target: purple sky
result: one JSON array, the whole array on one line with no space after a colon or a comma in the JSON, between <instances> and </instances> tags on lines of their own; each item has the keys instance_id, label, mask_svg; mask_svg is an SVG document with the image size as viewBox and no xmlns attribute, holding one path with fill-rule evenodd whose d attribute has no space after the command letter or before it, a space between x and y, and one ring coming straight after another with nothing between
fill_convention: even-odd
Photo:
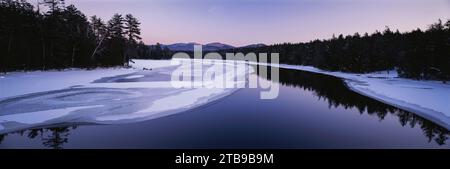
<instances>
[{"instance_id":1,"label":"purple sky","mask_svg":"<svg viewBox=\"0 0 450 169\"><path fill-rule=\"evenodd\" d=\"M416 28L425 28L430 24L435 22L440 18L444 20L450 19L450 0L66 0L66 4L74 4L88 16L96 15L107 20L115 13L133 13L142 23L142 36L145 43L152 44L159 42L165 44L181 42L196 42L200 43L221 42L237 46L256 43L272 44L286 42L303 42L316 39L330 38L333 34L350 34L367 32L371 33L377 30L383 30L385 26L389 26L392 30L409 31Z\"/></svg>"}]
</instances>

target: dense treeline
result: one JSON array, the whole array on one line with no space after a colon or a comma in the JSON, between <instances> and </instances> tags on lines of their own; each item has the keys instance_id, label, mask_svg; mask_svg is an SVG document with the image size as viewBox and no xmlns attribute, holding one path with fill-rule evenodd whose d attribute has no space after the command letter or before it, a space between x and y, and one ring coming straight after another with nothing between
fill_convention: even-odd
<instances>
[{"instance_id":1,"label":"dense treeline","mask_svg":"<svg viewBox=\"0 0 450 169\"><path fill-rule=\"evenodd\" d=\"M70 67L77 67L90 68L100 66L107 66L126 65L131 57L139 53L140 36L140 24L138 20L130 14L123 16L117 13L106 23L99 18L94 16L89 19L73 5L65 6L63 0L40 0L36 8L25 0L0 0L0 71L26 70L43 69L58 69Z\"/></svg>"},{"instance_id":2,"label":"dense treeline","mask_svg":"<svg viewBox=\"0 0 450 169\"><path fill-rule=\"evenodd\" d=\"M346 36L340 35L327 40L317 40L306 43L289 44L289 43L272 45L264 47L242 49L235 49L221 52L240 52L245 53L252 52L259 53L263 52L272 53L280 53L280 62L288 64L303 65L311 65L323 69L334 71L354 72L361 73L397 69L402 77L418 79L437 79L445 81L450 80L450 20L444 24L440 21L433 24L425 31L418 29L411 32L401 33L398 31L394 32L387 28L382 32L377 31L370 35L366 33L362 36L357 33L352 36Z\"/></svg>"},{"instance_id":3,"label":"dense treeline","mask_svg":"<svg viewBox=\"0 0 450 169\"><path fill-rule=\"evenodd\" d=\"M158 43L155 45L146 46L146 45L142 43L143 44L139 44L139 52L136 56L135 54L135 58L142 59L158 59L156 60L165 59L171 59L173 54L177 51L172 51L166 46L164 46L159 43Z\"/></svg>"}]
</instances>

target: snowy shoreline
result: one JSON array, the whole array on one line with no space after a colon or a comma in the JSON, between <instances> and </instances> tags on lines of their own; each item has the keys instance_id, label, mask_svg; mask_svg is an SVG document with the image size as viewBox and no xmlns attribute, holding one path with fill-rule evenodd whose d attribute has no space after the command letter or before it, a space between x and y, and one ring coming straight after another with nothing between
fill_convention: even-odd
<instances>
[{"instance_id":1,"label":"snowy shoreline","mask_svg":"<svg viewBox=\"0 0 450 169\"><path fill-rule=\"evenodd\" d=\"M393 71L387 71L364 74L360 74L337 72L332 72L323 70L310 66L279 64L258 63L252 62L250 64L256 65L271 66L287 69L298 70L331 76L343 79L347 87L351 90L362 95L401 109L415 113L450 130L450 85L441 83L436 81L421 81L399 78L397 72Z\"/></svg>"}]
</instances>

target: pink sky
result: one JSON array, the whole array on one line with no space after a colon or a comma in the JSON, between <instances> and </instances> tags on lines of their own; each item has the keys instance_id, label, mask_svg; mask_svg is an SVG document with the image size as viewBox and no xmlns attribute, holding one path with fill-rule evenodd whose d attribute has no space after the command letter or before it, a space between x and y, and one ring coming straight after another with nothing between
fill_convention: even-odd
<instances>
[{"instance_id":1,"label":"pink sky","mask_svg":"<svg viewBox=\"0 0 450 169\"><path fill-rule=\"evenodd\" d=\"M367 32L371 33L377 30L382 30L388 25L392 30L409 31L416 28L425 28L430 24L440 19L446 20L450 18L450 0L188 0L80 0L67 0L66 4L74 4L88 16L97 15L107 21L114 13L133 14L142 22L142 36L145 43L152 44L159 42L165 44L184 42L196 42L201 43L220 42L238 46L257 43L270 44L288 42L303 42L318 39L330 38L334 34L350 34Z\"/></svg>"}]
</instances>

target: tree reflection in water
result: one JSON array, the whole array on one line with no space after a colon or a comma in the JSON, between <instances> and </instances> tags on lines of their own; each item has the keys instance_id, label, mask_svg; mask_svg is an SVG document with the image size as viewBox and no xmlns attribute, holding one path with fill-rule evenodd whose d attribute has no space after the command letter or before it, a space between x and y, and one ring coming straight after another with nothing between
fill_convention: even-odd
<instances>
[{"instance_id":1,"label":"tree reflection in water","mask_svg":"<svg viewBox=\"0 0 450 169\"><path fill-rule=\"evenodd\" d=\"M46 130L49 130L51 134L46 136L47 137L42 138L43 144L44 146L55 149L61 149L63 148L63 144L68 142L68 136L70 135L69 131L70 131L68 127L61 127L57 128L51 128Z\"/></svg>"},{"instance_id":2,"label":"tree reflection in water","mask_svg":"<svg viewBox=\"0 0 450 169\"><path fill-rule=\"evenodd\" d=\"M6 135L7 134L1 134L0 137L0 145L2 143Z\"/></svg>"},{"instance_id":3,"label":"tree reflection in water","mask_svg":"<svg viewBox=\"0 0 450 169\"><path fill-rule=\"evenodd\" d=\"M283 85L302 89L313 92L317 96L319 100L324 100L328 102L330 108L336 108L340 106L346 109L357 108L361 114L367 113L371 116L376 116L381 121L385 119L386 115L391 114L397 116L401 125L404 126L408 126L412 128L419 126L422 130L424 135L428 138L428 142L434 141L440 145L444 145L450 134L450 131L426 119L414 114L380 102L359 94L348 89L342 80L335 77L295 70L283 69L280 68L280 74L279 83ZM265 78L270 80L270 73L269 78Z\"/></svg>"},{"instance_id":4,"label":"tree reflection in water","mask_svg":"<svg viewBox=\"0 0 450 169\"><path fill-rule=\"evenodd\" d=\"M22 136L26 136L31 139L33 139L40 138L42 142L42 145L48 148L55 149L62 149L64 148L64 144L69 142L69 138L70 132L71 130L75 130L77 127L75 126L71 126L73 127L54 127L50 128L32 129L24 130L17 132L9 133L12 134L18 134ZM4 135L0 135L0 144L1 144L3 140L8 134L2 134Z\"/></svg>"}]
</instances>

